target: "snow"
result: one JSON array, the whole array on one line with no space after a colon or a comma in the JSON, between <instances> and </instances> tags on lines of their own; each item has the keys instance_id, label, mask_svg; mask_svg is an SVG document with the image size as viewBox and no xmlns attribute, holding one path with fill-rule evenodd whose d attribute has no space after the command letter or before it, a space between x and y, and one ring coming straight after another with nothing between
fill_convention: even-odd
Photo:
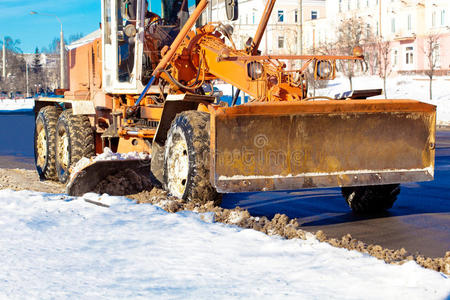
<instances>
[{"instance_id":1,"label":"snow","mask_svg":"<svg viewBox=\"0 0 450 300\"><path fill-rule=\"evenodd\" d=\"M71 173L71 179L81 170L91 164L98 161L124 160L150 160L150 154L142 152L135 152L137 151L126 153L116 153L112 151L109 147L105 147L102 153L94 157L88 158L84 157L77 162L72 168Z\"/></svg>"},{"instance_id":2,"label":"snow","mask_svg":"<svg viewBox=\"0 0 450 300\"><path fill-rule=\"evenodd\" d=\"M13 99L15 100L9 99L1 99L0 102L0 112L5 111L21 111L21 112L25 111L29 111L33 110L34 106L34 99Z\"/></svg>"},{"instance_id":3,"label":"snow","mask_svg":"<svg viewBox=\"0 0 450 300\"><path fill-rule=\"evenodd\" d=\"M364 254L332 247L328 244L319 242L311 234L307 240L287 240L255 231L212 222L213 218L207 217L207 222L203 221L204 215L188 212L171 214L149 204L137 205L125 198L88 194L83 197L110 205L106 208L87 203L82 197L76 198L55 194L47 194L25 191L0 190L0 258L0 298L29 299L69 298L98 299L136 298L145 299L210 299L250 298L271 299L275 298L306 299L444 299L450 295L450 281L445 275L419 267L415 262L409 262L401 266L388 264Z\"/></svg>"},{"instance_id":4,"label":"snow","mask_svg":"<svg viewBox=\"0 0 450 300\"><path fill-rule=\"evenodd\" d=\"M437 121L438 125L450 125L450 77L436 77L433 81L433 100L430 100L429 91L429 82L427 77L415 76L400 76L387 79L387 99L411 99L429 103L437 106ZM335 80L329 82L329 86L325 89L320 90L316 90L316 95L321 95L333 97L337 94L350 90L348 78L340 77ZM374 76L366 76L364 77L355 77L353 80L353 89L372 89L383 88L383 82L381 78ZM372 98L375 99L384 99L383 95Z\"/></svg>"},{"instance_id":5,"label":"snow","mask_svg":"<svg viewBox=\"0 0 450 300\"><path fill-rule=\"evenodd\" d=\"M304 178L302 177L325 176L345 175L362 174L381 174L397 172L395 173L420 172L426 172L427 174L434 175L434 169L433 165L429 165L431 166L425 168L405 169L394 169L374 170L370 170L366 169L360 170L338 171L334 172L311 172L293 175L294 174L280 175L248 175L250 176L243 175L239 175L227 176L223 175L219 176L219 180L240 180L263 179L277 179L297 177Z\"/></svg>"},{"instance_id":6,"label":"snow","mask_svg":"<svg viewBox=\"0 0 450 300\"><path fill-rule=\"evenodd\" d=\"M445 125L450 126L450 77L436 77L433 81L433 100L430 100L429 93L429 82L427 77L411 75L409 76L401 76L391 77L387 79L387 97L390 99L411 99L426 102L437 106L437 121L438 125ZM333 97L337 94L350 90L350 86L347 78L338 76L335 80L329 81L327 89L316 89L316 95ZM376 76L362 76L353 78L353 90L372 89L383 89L383 80ZM228 84L217 84L214 86L223 91L224 95L228 96L232 95L232 87ZM313 93L313 87L309 86L309 94ZM383 96L373 97L373 99L383 99Z\"/></svg>"}]
</instances>

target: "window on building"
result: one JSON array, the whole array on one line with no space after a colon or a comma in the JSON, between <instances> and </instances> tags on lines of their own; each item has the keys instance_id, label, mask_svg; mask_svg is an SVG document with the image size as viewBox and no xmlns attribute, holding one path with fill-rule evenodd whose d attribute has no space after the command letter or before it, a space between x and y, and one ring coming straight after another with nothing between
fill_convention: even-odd
<instances>
[{"instance_id":1,"label":"window on building","mask_svg":"<svg viewBox=\"0 0 450 300\"><path fill-rule=\"evenodd\" d=\"M371 28L370 24L367 24L366 27L366 36L367 38L371 36Z\"/></svg>"},{"instance_id":2,"label":"window on building","mask_svg":"<svg viewBox=\"0 0 450 300\"><path fill-rule=\"evenodd\" d=\"M315 10L311 11L311 19L313 20L317 19L318 15L317 11L313 11Z\"/></svg>"},{"instance_id":3,"label":"window on building","mask_svg":"<svg viewBox=\"0 0 450 300\"><path fill-rule=\"evenodd\" d=\"M446 24L446 12L445 10L441 10L441 26L445 26Z\"/></svg>"},{"instance_id":4,"label":"window on building","mask_svg":"<svg viewBox=\"0 0 450 300\"><path fill-rule=\"evenodd\" d=\"M342 0L339 0L339 12L342 12Z\"/></svg>"},{"instance_id":5,"label":"window on building","mask_svg":"<svg viewBox=\"0 0 450 300\"><path fill-rule=\"evenodd\" d=\"M369 7L369 0L366 0L366 7Z\"/></svg>"},{"instance_id":6,"label":"window on building","mask_svg":"<svg viewBox=\"0 0 450 300\"><path fill-rule=\"evenodd\" d=\"M391 32L394 33L396 32L396 25L395 18L392 18L391 21Z\"/></svg>"},{"instance_id":7,"label":"window on building","mask_svg":"<svg viewBox=\"0 0 450 300\"><path fill-rule=\"evenodd\" d=\"M412 65L414 62L414 57L413 53L414 51L414 47L406 47L405 50L405 61L406 65Z\"/></svg>"},{"instance_id":8,"label":"window on building","mask_svg":"<svg viewBox=\"0 0 450 300\"><path fill-rule=\"evenodd\" d=\"M284 36L279 36L278 39L278 47L279 49L283 49L284 47Z\"/></svg>"},{"instance_id":9,"label":"window on building","mask_svg":"<svg viewBox=\"0 0 450 300\"><path fill-rule=\"evenodd\" d=\"M441 64L440 53L440 45L436 45L434 49L433 48L432 58L436 68L440 68Z\"/></svg>"},{"instance_id":10,"label":"window on building","mask_svg":"<svg viewBox=\"0 0 450 300\"><path fill-rule=\"evenodd\" d=\"M360 6L360 0L357 0L357 7L359 10Z\"/></svg>"},{"instance_id":11,"label":"window on building","mask_svg":"<svg viewBox=\"0 0 450 300\"><path fill-rule=\"evenodd\" d=\"M246 19L245 24L249 24L248 21L248 14L245 15L245 21Z\"/></svg>"},{"instance_id":12,"label":"window on building","mask_svg":"<svg viewBox=\"0 0 450 300\"><path fill-rule=\"evenodd\" d=\"M395 67L397 65L398 61L398 50L394 49L392 52L392 66Z\"/></svg>"},{"instance_id":13,"label":"window on building","mask_svg":"<svg viewBox=\"0 0 450 300\"><path fill-rule=\"evenodd\" d=\"M431 23L432 27L436 27L436 12L432 12L432 25Z\"/></svg>"},{"instance_id":14,"label":"window on building","mask_svg":"<svg viewBox=\"0 0 450 300\"><path fill-rule=\"evenodd\" d=\"M284 11L282 10L278 10L278 22L284 22Z\"/></svg>"},{"instance_id":15,"label":"window on building","mask_svg":"<svg viewBox=\"0 0 450 300\"><path fill-rule=\"evenodd\" d=\"M295 10L294 13L294 23L298 23L298 10Z\"/></svg>"},{"instance_id":16,"label":"window on building","mask_svg":"<svg viewBox=\"0 0 450 300\"><path fill-rule=\"evenodd\" d=\"M252 15L252 24L255 24L255 12L253 12Z\"/></svg>"},{"instance_id":17,"label":"window on building","mask_svg":"<svg viewBox=\"0 0 450 300\"><path fill-rule=\"evenodd\" d=\"M352 9L351 8L351 4L350 0L346 1L348 2L348 10Z\"/></svg>"},{"instance_id":18,"label":"window on building","mask_svg":"<svg viewBox=\"0 0 450 300\"><path fill-rule=\"evenodd\" d=\"M407 25L408 31L411 31L412 29L412 17L409 13L407 20Z\"/></svg>"}]
</instances>

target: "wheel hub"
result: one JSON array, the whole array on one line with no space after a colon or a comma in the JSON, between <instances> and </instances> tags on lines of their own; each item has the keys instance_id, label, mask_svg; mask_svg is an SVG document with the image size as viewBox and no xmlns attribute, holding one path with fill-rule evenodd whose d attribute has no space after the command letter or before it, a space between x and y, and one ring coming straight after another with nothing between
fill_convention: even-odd
<instances>
[{"instance_id":1,"label":"wheel hub","mask_svg":"<svg viewBox=\"0 0 450 300\"><path fill-rule=\"evenodd\" d=\"M36 144L37 156L37 162L38 166L44 166L47 156L47 138L46 133L43 127L41 125L37 130L37 140Z\"/></svg>"},{"instance_id":2,"label":"wheel hub","mask_svg":"<svg viewBox=\"0 0 450 300\"><path fill-rule=\"evenodd\" d=\"M175 197L182 198L185 192L187 184L189 168L189 162L188 149L186 141L182 134L177 134L176 138L172 139L172 146L169 153L168 162L168 189Z\"/></svg>"},{"instance_id":3,"label":"wheel hub","mask_svg":"<svg viewBox=\"0 0 450 300\"><path fill-rule=\"evenodd\" d=\"M58 157L60 164L65 170L68 168L69 164L69 151L68 147L69 143L69 139L66 131L65 131L59 136L58 143Z\"/></svg>"}]
</instances>

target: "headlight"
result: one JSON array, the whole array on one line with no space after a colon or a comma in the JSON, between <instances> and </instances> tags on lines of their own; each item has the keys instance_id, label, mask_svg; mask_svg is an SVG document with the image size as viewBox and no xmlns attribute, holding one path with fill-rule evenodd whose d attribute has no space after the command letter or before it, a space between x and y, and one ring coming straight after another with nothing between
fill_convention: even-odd
<instances>
[{"instance_id":1,"label":"headlight","mask_svg":"<svg viewBox=\"0 0 450 300\"><path fill-rule=\"evenodd\" d=\"M320 79L330 79L333 73L333 66L331 62L326 60L321 60L323 61L318 61L316 64L316 76Z\"/></svg>"},{"instance_id":2,"label":"headlight","mask_svg":"<svg viewBox=\"0 0 450 300\"><path fill-rule=\"evenodd\" d=\"M255 80L261 78L263 74L264 68L263 70L263 65L259 62L255 61L247 63L247 67L248 77L249 77L253 80Z\"/></svg>"}]
</instances>

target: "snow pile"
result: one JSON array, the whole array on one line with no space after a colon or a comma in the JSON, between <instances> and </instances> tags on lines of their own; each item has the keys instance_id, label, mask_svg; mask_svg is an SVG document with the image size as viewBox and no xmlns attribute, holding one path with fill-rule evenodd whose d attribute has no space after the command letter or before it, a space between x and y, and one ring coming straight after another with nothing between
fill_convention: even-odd
<instances>
[{"instance_id":1,"label":"snow pile","mask_svg":"<svg viewBox=\"0 0 450 300\"><path fill-rule=\"evenodd\" d=\"M113 152L109 147L105 147L102 153L94 157L88 158L84 157L77 162L71 169L71 179L81 170L87 166L95 162L100 161L125 160L145 160L149 161L151 157L150 154L142 152L135 152L137 151L126 153L117 153Z\"/></svg>"},{"instance_id":2,"label":"snow pile","mask_svg":"<svg viewBox=\"0 0 450 300\"><path fill-rule=\"evenodd\" d=\"M0 111L29 111L33 109L34 107L34 99L14 99L16 100L8 99L4 99L0 100Z\"/></svg>"},{"instance_id":3,"label":"snow pile","mask_svg":"<svg viewBox=\"0 0 450 300\"><path fill-rule=\"evenodd\" d=\"M346 299L445 299L450 294L450 280L440 273L420 268L414 261L400 266L386 264L372 257L357 252L338 249L310 237L306 240L287 240L268 236L259 232L215 223L211 224L202 221L202 216L191 212L170 214L152 205L135 205L123 197L100 196L91 193L85 197L110 206L109 208L93 205L80 198L24 191L16 192L4 189L0 194L0 255L2 259L0 275L0 298L128 298L152 299L157 298L203 299L210 298L239 298Z\"/></svg>"},{"instance_id":4,"label":"snow pile","mask_svg":"<svg viewBox=\"0 0 450 300\"><path fill-rule=\"evenodd\" d=\"M440 125L450 125L450 78L446 77L436 77L433 81L433 100L430 100L429 89L429 82L426 77L412 76L397 76L399 77L387 78L387 99L411 99L429 103L437 106L437 123ZM321 95L333 97L337 94L350 90L348 79L344 77L340 77L333 81L330 81L328 87L324 89L316 90L316 95ZM366 76L364 77L355 77L353 80L353 89L383 89L383 81L379 77L373 76ZM373 99L384 99L384 95L373 97ZM309 92L312 92L311 87Z\"/></svg>"}]
</instances>

